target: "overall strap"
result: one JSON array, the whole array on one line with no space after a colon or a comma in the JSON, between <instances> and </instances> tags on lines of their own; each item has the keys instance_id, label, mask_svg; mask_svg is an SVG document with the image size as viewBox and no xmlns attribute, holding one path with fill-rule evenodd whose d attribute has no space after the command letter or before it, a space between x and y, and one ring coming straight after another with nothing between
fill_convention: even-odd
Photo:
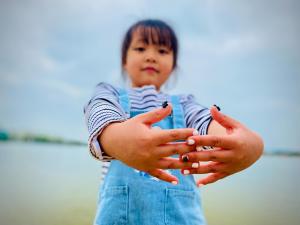
<instances>
[{"instance_id":1,"label":"overall strap","mask_svg":"<svg viewBox=\"0 0 300 225\"><path fill-rule=\"evenodd\" d=\"M121 106L125 112L128 118L130 118L130 103L128 94L126 90L124 89L119 88L118 90L119 94L119 102L121 105Z\"/></svg>"},{"instance_id":2,"label":"overall strap","mask_svg":"<svg viewBox=\"0 0 300 225\"><path fill-rule=\"evenodd\" d=\"M171 97L171 101L173 108L173 123L174 129L178 128L182 128L186 127L184 116L184 113L182 107L180 103L180 97L176 95L172 95Z\"/></svg>"}]
</instances>

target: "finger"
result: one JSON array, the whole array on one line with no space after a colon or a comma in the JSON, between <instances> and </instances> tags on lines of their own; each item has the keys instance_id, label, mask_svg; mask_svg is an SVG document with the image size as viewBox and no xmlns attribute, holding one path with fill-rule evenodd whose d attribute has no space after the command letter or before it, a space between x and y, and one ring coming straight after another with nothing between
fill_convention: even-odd
<instances>
[{"instance_id":1,"label":"finger","mask_svg":"<svg viewBox=\"0 0 300 225\"><path fill-rule=\"evenodd\" d=\"M179 182L177 177L170 174L160 169L152 169L154 170L147 171L150 175L164 181L174 184L178 184L178 182Z\"/></svg>"},{"instance_id":2,"label":"finger","mask_svg":"<svg viewBox=\"0 0 300 225\"><path fill-rule=\"evenodd\" d=\"M232 151L228 150L220 150L221 149L217 150L204 151L196 152L192 152L186 153L181 157L183 157L187 156L189 162L209 161L220 162L227 162L231 161L234 156L234 154Z\"/></svg>"},{"instance_id":3,"label":"finger","mask_svg":"<svg viewBox=\"0 0 300 225\"><path fill-rule=\"evenodd\" d=\"M241 124L237 121L230 117L220 112L217 108L213 106L210 110L212 117L212 118L225 128L230 129L236 128L241 126Z\"/></svg>"},{"instance_id":4,"label":"finger","mask_svg":"<svg viewBox=\"0 0 300 225\"><path fill-rule=\"evenodd\" d=\"M194 165L193 164L192 162L184 162L176 158L167 157L165 158L161 158L158 162L157 167L161 169L179 169L190 168Z\"/></svg>"},{"instance_id":5,"label":"finger","mask_svg":"<svg viewBox=\"0 0 300 225\"><path fill-rule=\"evenodd\" d=\"M187 141L188 144L192 144L198 146L205 146L220 147L224 149L227 149L235 147L236 143L236 141L232 136L228 135L199 135L197 136L189 137ZM190 141L191 139L195 141Z\"/></svg>"},{"instance_id":6,"label":"finger","mask_svg":"<svg viewBox=\"0 0 300 225\"><path fill-rule=\"evenodd\" d=\"M190 146L188 145L184 142L172 142L174 143L169 143L158 146L156 153L156 156L159 158L167 157L178 154L184 154L195 150L195 146Z\"/></svg>"},{"instance_id":7,"label":"finger","mask_svg":"<svg viewBox=\"0 0 300 225\"><path fill-rule=\"evenodd\" d=\"M150 125L154 124L154 123L158 122L166 117L172 112L172 108L171 104L167 104L169 105L164 108L163 107L144 113L140 114L134 117L136 119L140 121L145 124Z\"/></svg>"},{"instance_id":8,"label":"finger","mask_svg":"<svg viewBox=\"0 0 300 225\"><path fill-rule=\"evenodd\" d=\"M155 140L155 144L158 145L166 144L166 143L170 142L174 142L180 140L185 140L189 137L194 135L193 134L195 131L195 129L191 128L182 128L178 129L173 129L159 130L155 130L155 132L153 132L153 140Z\"/></svg>"},{"instance_id":9,"label":"finger","mask_svg":"<svg viewBox=\"0 0 300 225\"><path fill-rule=\"evenodd\" d=\"M200 187L204 185L205 185L216 182L217 181L226 177L227 176L229 176L225 173L218 172L220 173L213 173L209 175L206 177L202 178L197 181L197 186Z\"/></svg>"},{"instance_id":10,"label":"finger","mask_svg":"<svg viewBox=\"0 0 300 225\"><path fill-rule=\"evenodd\" d=\"M222 163L212 162L208 163L203 165L202 163L198 168L189 168L181 169L181 173L186 175L187 174L206 174L211 173L224 172L224 171L226 168L226 164Z\"/></svg>"}]
</instances>

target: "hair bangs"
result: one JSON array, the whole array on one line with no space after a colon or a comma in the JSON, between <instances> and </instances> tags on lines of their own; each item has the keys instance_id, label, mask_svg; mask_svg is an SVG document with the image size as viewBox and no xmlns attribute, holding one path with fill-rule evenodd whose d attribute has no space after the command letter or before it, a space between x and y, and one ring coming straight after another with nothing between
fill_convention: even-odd
<instances>
[{"instance_id":1,"label":"hair bangs","mask_svg":"<svg viewBox=\"0 0 300 225\"><path fill-rule=\"evenodd\" d=\"M166 46L168 48L172 50L174 49L174 44L172 44L171 38L172 36L170 32L166 29L156 26L140 26L136 28L136 31L140 37L140 40L144 43L148 45L151 44L162 46Z\"/></svg>"}]
</instances>

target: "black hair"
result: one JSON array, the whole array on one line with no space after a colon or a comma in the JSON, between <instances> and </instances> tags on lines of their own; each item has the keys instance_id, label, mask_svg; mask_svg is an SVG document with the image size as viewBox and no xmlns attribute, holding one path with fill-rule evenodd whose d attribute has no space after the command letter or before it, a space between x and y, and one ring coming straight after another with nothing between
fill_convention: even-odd
<instances>
[{"instance_id":1,"label":"black hair","mask_svg":"<svg viewBox=\"0 0 300 225\"><path fill-rule=\"evenodd\" d=\"M142 41L146 44L152 43L156 45L160 45L168 47L169 49L173 51L173 69L175 69L177 65L178 45L178 41L175 33L173 29L166 23L160 20L154 19L148 19L142 20L137 22L130 27L126 33L123 40L122 47L122 69L125 64L127 56L127 52L132 40L133 33L138 30L140 33Z\"/></svg>"}]
</instances>

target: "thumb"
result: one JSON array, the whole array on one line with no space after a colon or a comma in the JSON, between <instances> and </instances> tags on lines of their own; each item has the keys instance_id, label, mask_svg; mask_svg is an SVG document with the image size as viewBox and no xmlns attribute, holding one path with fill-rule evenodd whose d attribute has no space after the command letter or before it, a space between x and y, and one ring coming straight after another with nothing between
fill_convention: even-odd
<instances>
[{"instance_id":1,"label":"thumb","mask_svg":"<svg viewBox=\"0 0 300 225\"><path fill-rule=\"evenodd\" d=\"M151 125L162 120L169 115L172 111L172 106L169 102L168 104L164 109L163 107L153 110L149 112L144 113L137 116L136 117L138 120L145 124Z\"/></svg>"},{"instance_id":2,"label":"thumb","mask_svg":"<svg viewBox=\"0 0 300 225\"><path fill-rule=\"evenodd\" d=\"M210 111L213 119L219 123L222 126L227 129L231 129L236 128L241 126L241 124L237 121L230 117L220 112L216 106L212 106L214 107L211 107Z\"/></svg>"}]
</instances>

